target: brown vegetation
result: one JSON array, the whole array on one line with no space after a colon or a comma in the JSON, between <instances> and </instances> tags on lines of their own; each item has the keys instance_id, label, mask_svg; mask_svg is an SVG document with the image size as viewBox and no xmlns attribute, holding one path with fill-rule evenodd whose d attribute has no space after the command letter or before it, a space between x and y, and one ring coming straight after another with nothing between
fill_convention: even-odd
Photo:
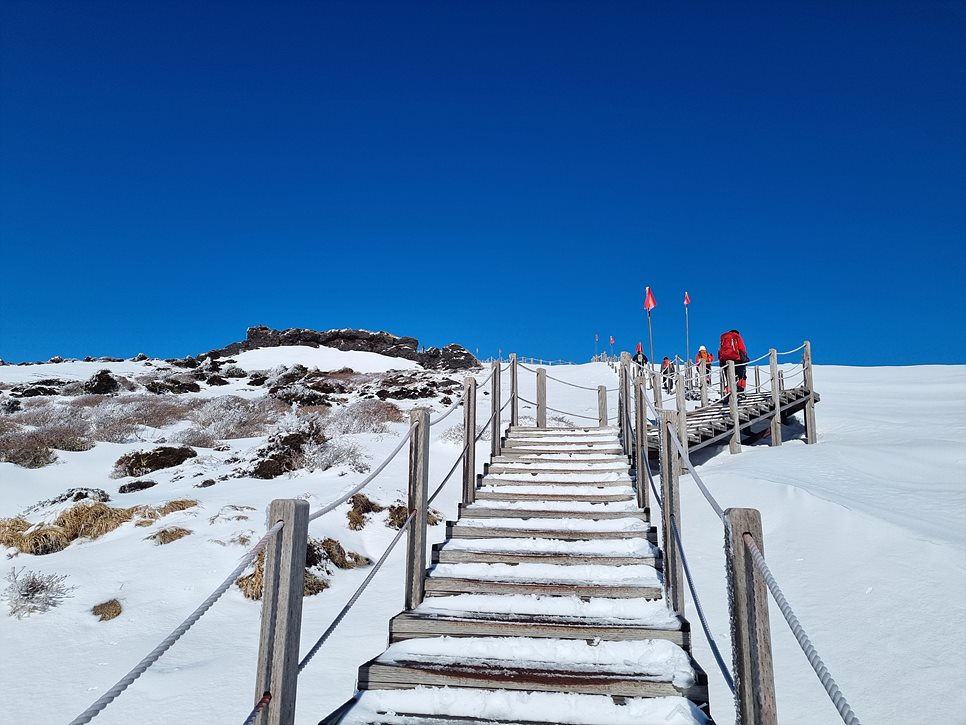
<instances>
[{"instance_id":1,"label":"brown vegetation","mask_svg":"<svg viewBox=\"0 0 966 725\"><path fill-rule=\"evenodd\" d=\"M350 498L351 509L347 513L348 523L349 528L355 530L361 530L366 524L368 514L385 510L384 507L368 498L365 494L358 493Z\"/></svg>"},{"instance_id":2,"label":"brown vegetation","mask_svg":"<svg viewBox=\"0 0 966 725\"><path fill-rule=\"evenodd\" d=\"M117 461L111 476L117 478L128 476L136 477L142 476L154 471L179 465L188 459L198 455L194 450L186 446L176 447L163 446L150 451L138 451L123 455Z\"/></svg>"},{"instance_id":3,"label":"brown vegetation","mask_svg":"<svg viewBox=\"0 0 966 725\"><path fill-rule=\"evenodd\" d=\"M180 539L192 533L192 531L182 527L166 527L156 532L147 538L156 542L157 545L164 545Z\"/></svg>"},{"instance_id":4,"label":"brown vegetation","mask_svg":"<svg viewBox=\"0 0 966 725\"><path fill-rule=\"evenodd\" d=\"M123 609L121 603L115 598L96 605L91 610L92 614L99 617L99 621L106 621L114 619L121 614Z\"/></svg>"}]
</instances>

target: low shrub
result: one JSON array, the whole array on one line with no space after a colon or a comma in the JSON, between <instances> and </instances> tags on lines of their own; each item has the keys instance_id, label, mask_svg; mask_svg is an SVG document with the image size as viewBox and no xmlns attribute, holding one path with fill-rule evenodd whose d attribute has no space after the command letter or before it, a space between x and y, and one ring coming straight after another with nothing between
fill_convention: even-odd
<instances>
[{"instance_id":1,"label":"low shrub","mask_svg":"<svg viewBox=\"0 0 966 725\"><path fill-rule=\"evenodd\" d=\"M57 459L56 455L43 437L32 431L16 431L11 433L0 435L0 462L8 462L29 469L41 468L52 463Z\"/></svg>"},{"instance_id":2,"label":"low shrub","mask_svg":"<svg viewBox=\"0 0 966 725\"><path fill-rule=\"evenodd\" d=\"M146 538L154 541L158 545L165 545L171 543L191 534L193 531L180 527L165 527Z\"/></svg>"},{"instance_id":3,"label":"low shrub","mask_svg":"<svg viewBox=\"0 0 966 725\"><path fill-rule=\"evenodd\" d=\"M287 405L271 397L250 400L237 396L228 395L209 399L191 411L189 418L199 426L209 431L213 437L220 440L253 437L264 435L267 429L278 421L290 409Z\"/></svg>"},{"instance_id":4,"label":"low shrub","mask_svg":"<svg viewBox=\"0 0 966 725\"><path fill-rule=\"evenodd\" d=\"M339 465L346 465L355 473L365 473L371 470L365 455L360 447L352 443L328 441L320 444L311 443L303 447L301 462L301 467L309 471L323 471Z\"/></svg>"},{"instance_id":5,"label":"low shrub","mask_svg":"<svg viewBox=\"0 0 966 725\"><path fill-rule=\"evenodd\" d=\"M326 428L332 434L379 433L384 432L387 423L400 422L406 419L401 409L393 403L380 400L360 400L350 405L333 411L326 420Z\"/></svg>"},{"instance_id":6,"label":"low shrub","mask_svg":"<svg viewBox=\"0 0 966 725\"><path fill-rule=\"evenodd\" d=\"M176 466L197 455L193 449L184 446L178 447L161 446L151 451L138 451L123 455L116 462L111 477L118 478L127 476L134 477L139 477L157 470Z\"/></svg>"},{"instance_id":7,"label":"low shrub","mask_svg":"<svg viewBox=\"0 0 966 725\"><path fill-rule=\"evenodd\" d=\"M365 494L358 493L350 498L350 509L347 513L348 527L354 530L360 530L364 527L368 520L367 515L371 513L376 513L385 510L385 507L369 499Z\"/></svg>"},{"instance_id":8,"label":"low shrub","mask_svg":"<svg viewBox=\"0 0 966 725\"><path fill-rule=\"evenodd\" d=\"M193 426L176 433L172 437L173 442L188 446L192 446L202 448L215 448L218 444L218 440L209 430Z\"/></svg>"},{"instance_id":9,"label":"low shrub","mask_svg":"<svg viewBox=\"0 0 966 725\"><path fill-rule=\"evenodd\" d=\"M46 611L59 605L64 599L68 598L75 587L65 585L67 575L47 574L13 568L6 577L8 584L2 595L8 603L10 614L19 618Z\"/></svg>"}]
</instances>

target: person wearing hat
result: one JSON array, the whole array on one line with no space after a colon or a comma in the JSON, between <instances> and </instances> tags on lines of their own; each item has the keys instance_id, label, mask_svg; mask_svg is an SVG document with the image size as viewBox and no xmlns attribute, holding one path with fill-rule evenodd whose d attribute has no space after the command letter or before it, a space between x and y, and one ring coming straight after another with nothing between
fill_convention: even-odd
<instances>
[{"instance_id":1,"label":"person wearing hat","mask_svg":"<svg viewBox=\"0 0 966 725\"><path fill-rule=\"evenodd\" d=\"M695 358L696 367L700 370L700 365L702 361L705 363L706 381L709 386L711 382L711 367L714 360L714 355L709 352L704 345L701 345Z\"/></svg>"},{"instance_id":2,"label":"person wearing hat","mask_svg":"<svg viewBox=\"0 0 966 725\"><path fill-rule=\"evenodd\" d=\"M745 344L738 330L733 329L722 334L718 354L719 364L723 369L728 361L734 361L737 392L740 398L744 393L746 386L746 364L750 361L747 352ZM725 391L730 394L730 389Z\"/></svg>"}]
</instances>

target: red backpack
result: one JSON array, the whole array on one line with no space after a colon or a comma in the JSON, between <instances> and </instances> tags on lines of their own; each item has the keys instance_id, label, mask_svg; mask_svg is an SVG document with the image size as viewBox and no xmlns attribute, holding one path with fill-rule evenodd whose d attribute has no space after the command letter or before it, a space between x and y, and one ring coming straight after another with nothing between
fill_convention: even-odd
<instances>
[{"instance_id":1,"label":"red backpack","mask_svg":"<svg viewBox=\"0 0 966 725\"><path fill-rule=\"evenodd\" d=\"M731 360L738 362L742 358L740 343L739 345L740 336L731 330L722 334L720 338L719 355L719 362L725 362Z\"/></svg>"}]
</instances>

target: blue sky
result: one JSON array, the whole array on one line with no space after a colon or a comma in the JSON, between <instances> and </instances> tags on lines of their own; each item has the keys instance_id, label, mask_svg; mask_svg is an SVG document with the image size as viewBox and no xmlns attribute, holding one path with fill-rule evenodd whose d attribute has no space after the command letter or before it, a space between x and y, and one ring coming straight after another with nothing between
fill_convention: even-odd
<instances>
[{"instance_id":1,"label":"blue sky","mask_svg":"<svg viewBox=\"0 0 966 725\"><path fill-rule=\"evenodd\" d=\"M655 353L685 353L683 293L690 292L691 352L733 326L741 330L753 355L812 339L816 362L834 364L965 363L966 200L966 5L962 2L305 2L56 2L7 0L0 7L0 358L13 361L87 355L192 355L243 337L248 325L378 328L416 337L426 346L458 342L485 356L509 352L582 361L593 353L595 332L628 350L645 337L644 286L655 290Z\"/></svg>"}]
</instances>

